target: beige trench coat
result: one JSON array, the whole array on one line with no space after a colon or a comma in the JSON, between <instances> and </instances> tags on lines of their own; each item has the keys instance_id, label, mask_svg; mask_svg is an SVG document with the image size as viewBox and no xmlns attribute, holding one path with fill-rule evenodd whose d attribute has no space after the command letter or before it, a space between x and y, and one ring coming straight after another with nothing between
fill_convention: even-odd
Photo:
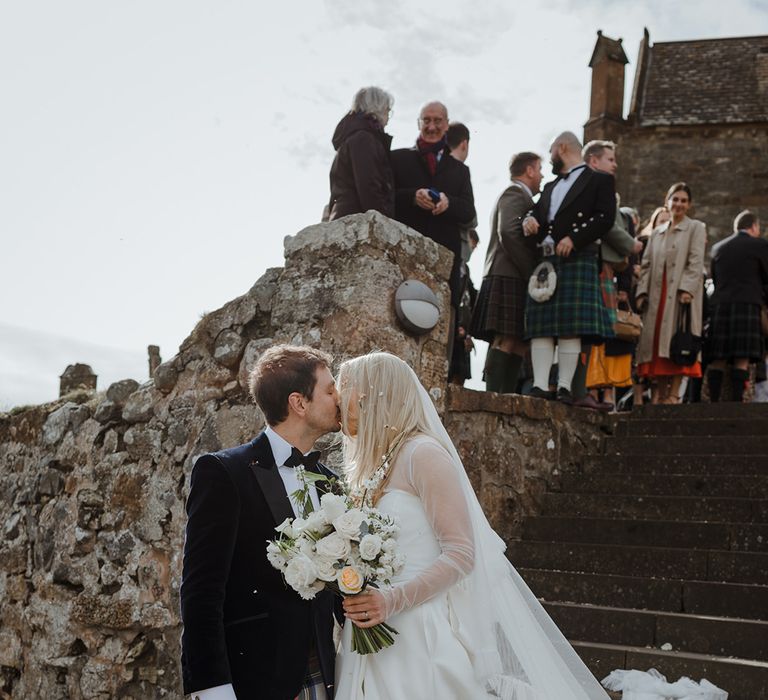
<instances>
[{"instance_id":1,"label":"beige trench coat","mask_svg":"<svg viewBox=\"0 0 768 700\"><path fill-rule=\"evenodd\" d=\"M691 306L691 329L693 334L701 336L702 328L704 258L707 238L706 229L703 222L686 217L679 225L672 227L671 222L658 228L653 232L643 257L640 277L636 291L636 298L647 294L648 300L643 316L643 328L638 344L636 357L638 364L652 361L654 333L661 294L665 265L667 274L667 297L660 329L658 355L669 359L671 339L676 331L680 306L678 299L678 291L686 291L694 297Z\"/></svg>"}]
</instances>

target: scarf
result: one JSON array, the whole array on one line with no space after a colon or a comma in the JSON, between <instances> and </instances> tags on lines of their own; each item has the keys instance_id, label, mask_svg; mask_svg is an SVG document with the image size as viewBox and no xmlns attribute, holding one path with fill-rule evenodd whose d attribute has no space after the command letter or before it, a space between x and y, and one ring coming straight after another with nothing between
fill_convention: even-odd
<instances>
[{"instance_id":1,"label":"scarf","mask_svg":"<svg viewBox=\"0 0 768 700\"><path fill-rule=\"evenodd\" d=\"M420 155L424 159L431 176L436 175L437 165L437 154L445 148L447 144L445 136L439 141L435 143L428 143L419 137L416 144Z\"/></svg>"}]
</instances>

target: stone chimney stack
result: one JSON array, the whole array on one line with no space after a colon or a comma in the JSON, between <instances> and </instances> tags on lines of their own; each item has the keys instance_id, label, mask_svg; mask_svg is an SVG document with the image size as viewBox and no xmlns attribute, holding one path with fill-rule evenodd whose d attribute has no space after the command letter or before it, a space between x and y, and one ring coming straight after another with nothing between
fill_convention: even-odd
<instances>
[{"instance_id":1,"label":"stone chimney stack","mask_svg":"<svg viewBox=\"0 0 768 700\"><path fill-rule=\"evenodd\" d=\"M622 39L615 40L604 36L601 30L597 31L598 38L589 65L592 70L590 117L584 127L584 142L599 139L617 140L624 125L623 111L625 66L629 61L622 47Z\"/></svg>"},{"instance_id":2,"label":"stone chimney stack","mask_svg":"<svg viewBox=\"0 0 768 700\"><path fill-rule=\"evenodd\" d=\"M149 377L152 378L156 369L162 362L160 354L160 350L159 346L155 345L149 345L147 349L148 349Z\"/></svg>"}]
</instances>

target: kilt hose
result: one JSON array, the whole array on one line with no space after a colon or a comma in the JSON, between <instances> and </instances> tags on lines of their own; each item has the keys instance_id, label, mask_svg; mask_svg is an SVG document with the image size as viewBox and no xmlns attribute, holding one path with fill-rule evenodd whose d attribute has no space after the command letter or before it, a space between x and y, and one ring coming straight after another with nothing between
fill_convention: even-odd
<instances>
[{"instance_id":1,"label":"kilt hose","mask_svg":"<svg viewBox=\"0 0 768 700\"><path fill-rule=\"evenodd\" d=\"M496 335L511 336L522 340L525 331L524 323L528 280L492 275L483 279L481 287L473 312L470 333L472 337L491 343Z\"/></svg>"},{"instance_id":2,"label":"kilt hose","mask_svg":"<svg viewBox=\"0 0 768 700\"><path fill-rule=\"evenodd\" d=\"M600 284L597 255L587 253L566 258L551 256L544 259L553 264L557 277L556 289L552 297L544 302L536 302L528 295L525 316L525 338L552 337L579 337L585 343L599 344L615 336L609 312L605 305Z\"/></svg>"},{"instance_id":3,"label":"kilt hose","mask_svg":"<svg viewBox=\"0 0 768 700\"><path fill-rule=\"evenodd\" d=\"M755 304L734 302L714 305L712 310L705 350L708 361L740 359L760 360L764 352L764 340L761 330L761 307Z\"/></svg>"}]
</instances>

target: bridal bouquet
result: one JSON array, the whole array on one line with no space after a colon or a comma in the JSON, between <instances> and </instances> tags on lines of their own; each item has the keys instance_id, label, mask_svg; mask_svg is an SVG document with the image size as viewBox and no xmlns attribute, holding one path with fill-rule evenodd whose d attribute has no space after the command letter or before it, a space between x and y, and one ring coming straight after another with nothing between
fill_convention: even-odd
<instances>
[{"instance_id":1,"label":"bridal bouquet","mask_svg":"<svg viewBox=\"0 0 768 700\"><path fill-rule=\"evenodd\" d=\"M267 557L272 566L281 571L286 583L305 599L313 599L320 590L328 589L342 596L352 596L360 593L368 586L375 588L390 584L390 580L404 566L404 557L398 552L395 538L398 530L395 520L366 503L358 504L347 495L327 493L320 498L320 509L308 512L307 503L311 507L307 483L325 478L305 471L300 478L305 486L294 494L298 503L303 503L306 517L288 518L276 528L279 536L267 544ZM384 622L369 628L352 627L352 649L360 654L374 653L392 645L397 631Z\"/></svg>"}]
</instances>

